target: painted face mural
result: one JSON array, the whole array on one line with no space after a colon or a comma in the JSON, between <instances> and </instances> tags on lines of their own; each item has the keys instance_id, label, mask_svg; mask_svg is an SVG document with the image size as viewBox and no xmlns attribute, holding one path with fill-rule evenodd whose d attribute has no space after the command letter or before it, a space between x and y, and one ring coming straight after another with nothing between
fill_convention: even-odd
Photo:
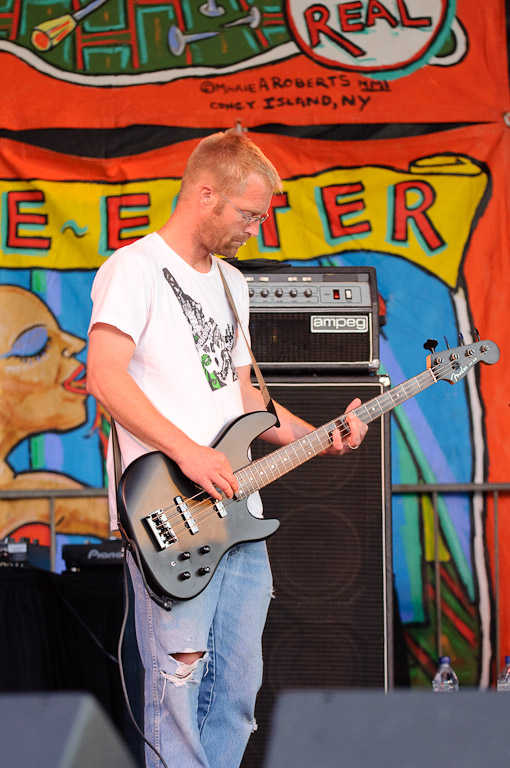
<instances>
[{"instance_id":1,"label":"painted face mural","mask_svg":"<svg viewBox=\"0 0 510 768\"><path fill-rule=\"evenodd\" d=\"M84 340L63 330L48 307L38 296L22 287L14 285L1 285L0 290L1 309L0 322L0 490L29 490L49 488L79 489L82 484L64 472L51 471L44 468L18 471L11 465L9 454L28 437L48 432L68 432L84 424L87 418L85 380L85 366L75 357L87 344ZM49 513L48 501L39 499L0 501L0 537L17 532L18 536L36 533L39 540L46 541L48 535ZM101 499L61 499L55 500L57 529L61 532L107 535L105 501Z\"/></svg>"},{"instance_id":2,"label":"painted face mural","mask_svg":"<svg viewBox=\"0 0 510 768\"><path fill-rule=\"evenodd\" d=\"M87 394L85 389L84 366L73 356L85 347L85 341L63 331L45 304L34 294L16 286L0 286L0 300L3 310L0 320L0 383L2 394L0 409L0 428L3 434L2 449L3 453L29 434L50 430L68 430L81 424L85 418L85 399Z\"/></svg>"}]
</instances>

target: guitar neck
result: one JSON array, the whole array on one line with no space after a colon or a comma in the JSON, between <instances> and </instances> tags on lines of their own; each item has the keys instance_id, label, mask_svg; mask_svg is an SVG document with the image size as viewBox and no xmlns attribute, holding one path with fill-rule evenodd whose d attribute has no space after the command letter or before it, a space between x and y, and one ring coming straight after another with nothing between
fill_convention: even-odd
<instances>
[{"instance_id":1,"label":"guitar neck","mask_svg":"<svg viewBox=\"0 0 510 768\"><path fill-rule=\"evenodd\" d=\"M270 453L234 473L240 486L235 498L241 499L262 488L319 454L331 444L331 434L336 427L344 438L350 432L345 415L345 413L299 439ZM367 424L434 384L438 380L430 368L417 376L368 401L352 411L363 422Z\"/></svg>"}]
</instances>

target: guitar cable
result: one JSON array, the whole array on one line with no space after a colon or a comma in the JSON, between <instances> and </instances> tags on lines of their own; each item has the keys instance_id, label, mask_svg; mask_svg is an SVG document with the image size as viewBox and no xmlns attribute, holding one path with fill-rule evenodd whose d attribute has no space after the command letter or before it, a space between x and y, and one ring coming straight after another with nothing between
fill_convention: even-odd
<instances>
[{"instance_id":1,"label":"guitar cable","mask_svg":"<svg viewBox=\"0 0 510 768\"><path fill-rule=\"evenodd\" d=\"M119 637L117 655L120 679L126 706L129 716L136 730L143 740L146 745L152 750L159 759L164 768L169 768L161 754L152 743L148 740L134 717L129 699L125 678L122 657L122 649L129 612L129 600L128 577L129 579L127 560L127 548L132 548L125 543L123 562L123 578L125 608Z\"/></svg>"},{"instance_id":2,"label":"guitar cable","mask_svg":"<svg viewBox=\"0 0 510 768\"><path fill-rule=\"evenodd\" d=\"M56 580L52 580L52 584L57 593L59 598L73 615L103 654L114 663L117 664L119 659L115 656L107 650L101 641L92 630L65 596Z\"/></svg>"},{"instance_id":3,"label":"guitar cable","mask_svg":"<svg viewBox=\"0 0 510 768\"><path fill-rule=\"evenodd\" d=\"M118 665L122 690L128 714L136 730L143 740L160 760L164 768L169 768L158 750L146 739L133 714L126 685L122 657L122 650L129 611L129 599L128 580L127 549L132 550L137 557L138 564L140 561L139 553L133 541L124 541L123 568L124 612L120 630L116 657L109 653L102 643L83 620L78 613L64 595L55 581L52 582L60 598L86 631L102 652L112 661ZM144 582L150 596L159 605L167 610L171 609L172 601L160 599L148 589L144 576ZM142 568L138 566L142 574Z\"/></svg>"},{"instance_id":4,"label":"guitar cable","mask_svg":"<svg viewBox=\"0 0 510 768\"><path fill-rule=\"evenodd\" d=\"M163 609L167 611L171 611L174 602L168 597L160 597L150 588L147 582L141 560L139 549L136 542L129 538L124 528L118 519L118 527L124 543L125 552L124 553L124 560L126 556L126 550L130 550L132 553L143 581L146 590L150 598Z\"/></svg>"}]
</instances>

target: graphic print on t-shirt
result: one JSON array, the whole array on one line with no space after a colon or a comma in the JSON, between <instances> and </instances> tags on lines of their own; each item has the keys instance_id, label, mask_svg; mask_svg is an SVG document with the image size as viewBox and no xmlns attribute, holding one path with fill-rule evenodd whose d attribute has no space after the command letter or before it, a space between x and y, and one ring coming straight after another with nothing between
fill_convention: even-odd
<instances>
[{"instance_id":1,"label":"graphic print on t-shirt","mask_svg":"<svg viewBox=\"0 0 510 768\"><path fill-rule=\"evenodd\" d=\"M163 273L174 293L191 328L194 340L206 378L212 390L217 390L225 386L230 372L234 381L239 377L232 360L231 353L235 339L234 327L228 324L223 335L214 318L205 319L201 304L184 292L168 269L164 268Z\"/></svg>"}]
</instances>

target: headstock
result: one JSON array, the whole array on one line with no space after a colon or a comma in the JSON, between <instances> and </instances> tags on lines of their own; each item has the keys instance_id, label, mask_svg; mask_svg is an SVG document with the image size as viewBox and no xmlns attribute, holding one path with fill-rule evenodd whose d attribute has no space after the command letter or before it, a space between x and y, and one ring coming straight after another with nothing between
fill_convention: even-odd
<instances>
[{"instance_id":1,"label":"headstock","mask_svg":"<svg viewBox=\"0 0 510 768\"><path fill-rule=\"evenodd\" d=\"M427 358L427 366L437 380L445 380L452 384L458 383L478 362L491 365L499 361L500 353L498 347L494 342L480 339L477 333L477 340L469 344L465 344L451 349L446 341L447 349L436 353L437 341L429 339L423 346L432 352Z\"/></svg>"}]
</instances>

